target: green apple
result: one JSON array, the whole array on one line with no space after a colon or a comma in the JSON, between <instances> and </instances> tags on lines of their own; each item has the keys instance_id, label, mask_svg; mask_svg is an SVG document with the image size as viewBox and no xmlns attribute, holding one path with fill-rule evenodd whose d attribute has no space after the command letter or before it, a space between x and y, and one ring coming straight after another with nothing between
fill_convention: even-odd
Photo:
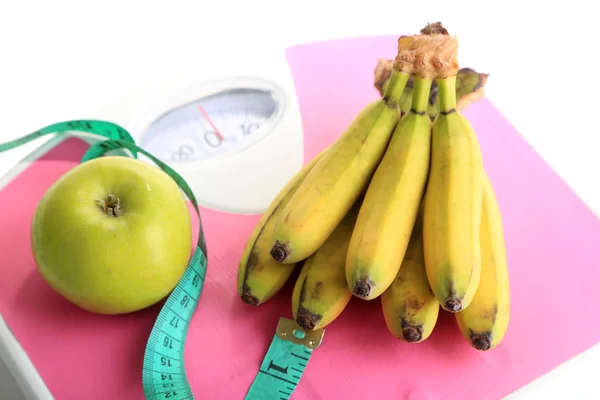
<instances>
[{"instance_id":1,"label":"green apple","mask_svg":"<svg viewBox=\"0 0 600 400\"><path fill-rule=\"evenodd\" d=\"M81 163L64 174L47 190L37 206L33 220L31 234L32 250L39 272L52 289L71 302L88 311L103 314L121 314L136 311L157 303L171 292L182 276L190 259L192 246L191 219L185 198L174 180L157 167L132 158L120 156L105 156Z\"/></svg>"}]
</instances>

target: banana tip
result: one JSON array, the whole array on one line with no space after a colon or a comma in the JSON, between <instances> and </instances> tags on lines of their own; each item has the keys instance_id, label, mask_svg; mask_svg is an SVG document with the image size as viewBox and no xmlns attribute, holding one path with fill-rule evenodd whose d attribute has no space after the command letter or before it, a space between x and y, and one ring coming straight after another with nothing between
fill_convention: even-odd
<instances>
[{"instance_id":1,"label":"banana tip","mask_svg":"<svg viewBox=\"0 0 600 400\"><path fill-rule=\"evenodd\" d=\"M418 327L407 325L403 327L402 332L404 339L408 342L414 343L420 341L422 337L422 331L423 330Z\"/></svg>"},{"instance_id":2,"label":"banana tip","mask_svg":"<svg viewBox=\"0 0 600 400\"><path fill-rule=\"evenodd\" d=\"M477 334L471 336L471 341L474 348L478 350L485 351L489 350L491 347L491 340L489 334Z\"/></svg>"},{"instance_id":3,"label":"banana tip","mask_svg":"<svg viewBox=\"0 0 600 400\"><path fill-rule=\"evenodd\" d=\"M276 241L271 250L270 253L273 259L279 262L284 262L287 258L291 252L287 246L283 244L278 241Z\"/></svg>"},{"instance_id":4,"label":"banana tip","mask_svg":"<svg viewBox=\"0 0 600 400\"><path fill-rule=\"evenodd\" d=\"M443 305L445 310L454 313L460 312L462 309L462 302L458 299L455 297L450 297L445 300Z\"/></svg>"},{"instance_id":5,"label":"banana tip","mask_svg":"<svg viewBox=\"0 0 600 400\"><path fill-rule=\"evenodd\" d=\"M356 282L353 289L353 293L358 297L363 299L368 298L370 294L374 285L372 281L365 279L361 279Z\"/></svg>"},{"instance_id":6,"label":"banana tip","mask_svg":"<svg viewBox=\"0 0 600 400\"><path fill-rule=\"evenodd\" d=\"M256 306L260 303L259 302L258 298L247 293L244 293L241 297L241 299L243 302L252 306Z\"/></svg>"},{"instance_id":7,"label":"banana tip","mask_svg":"<svg viewBox=\"0 0 600 400\"><path fill-rule=\"evenodd\" d=\"M315 323L313 319L309 316L300 314L299 316L298 314L297 320L296 322L303 328L309 330L313 330L315 326Z\"/></svg>"}]
</instances>

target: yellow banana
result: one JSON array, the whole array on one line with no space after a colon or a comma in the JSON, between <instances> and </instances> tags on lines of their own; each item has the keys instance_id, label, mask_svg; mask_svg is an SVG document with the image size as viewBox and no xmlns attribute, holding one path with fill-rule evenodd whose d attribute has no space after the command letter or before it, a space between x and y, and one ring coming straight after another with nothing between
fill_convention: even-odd
<instances>
[{"instance_id":1,"label":"yellow banana","mask_svg":"<svg viewBox=\"0 0 600 400\"><path fill-rule=\"evenodd\" d=\"M328 325L338 317L350 301L352 295L346 284L344 269L345 259L349 241L361 202L357 202L350 210L321 247L305 260L292 294L292 309L294 318L299 325L305 329L310 330L320 329Z\"/></svg>"},{"instance_id":2,"label":"yellow banana","mask_svg":"<svg viewBox=\"0 0 600 400\"><path fill-rule=\"evenodd\" d=\"M438 85L440 110L433 124L430 173L424 201L424 252L427 276L433 292L444 309L450 312L458 312L467 308L472 300L480 280L481 262L479 234L481 217L482 187L482 157L477 138L468 120L462 116L456 108L455 74L444 78L436 79Z\"/></svg>"},{"instance_id":3,"label":"yellow banana","mask_svg":"<svg viewBox=\"0 0 600 400\"><path fill-rule=\"evenodd\" d=\"M406 73L394 71L387 91L383 98L372 102L360 112L342 136L333 144L331 148L313 168L285 207L278 219L271 238L271 254L274 259L282 263L295 263L310 256L322 245L364 191L383 155L393 131L400 118L400 113L397 101L402 94L409 77Z\"/></svg>"},{"instance_id":4,"label":"yellow banana","mask_svg":"<svg viewBox=\"0 0 600 400\"><path fill-rule=\"evenodd\" d=\"M504 238L502 218L493 187L484 171L482 212L480 234L482 262L480 282L474 297L468 308L454 316L462 333L471 343L474 348L485 351L496 347L503 339L508 327L510 316L510 293L508 268Z\"/></svg>"},{"instance_id":5,"label":"yellow banana","mask_svg":"<svg viewBox=\"0 0 600 400\"><path fill-rule=\"evenodd\" d=\"M238 268L237 283L238 294L245 303L256 306L266 302L280 290L293 272L296 264L280 264L270 256L270 239L276 221L282 210L309 172L327 151L326 149L306 164L280 191L260 219L249 238L242 254Z\"/></svg>"},{"instance_id":6,"label":"yellow banana","mask_svg":"<svg viewBox=\"0 0 600 400\"><path fill-rule=\"evenodd\" d=\"M432 79L414 76L414 87L412 104L409 112L404 115L396 127L384 156L375 173L367 189L350 242L345 266L347 285L354 295L365 300L372 300L381 295L390 285L396 276L405 254L423 197L428 175L431 146L431 120L426 113Z\"/></svg>"},{"instance_id":7,"label":"yellow banana","mask_svg":"<svg viewBox=\"0 0 600 400\"><path fill-rule=\"evenodd\" d=\"M440 306L429 285L425 269L422 230L422 216L420 215L415 224L405 257L393 283L381 296L382 309L386 325L391 333L398 338L413 343L420 342L428 338L433 330L438 318Z\"/></svg>"}]
</instances>

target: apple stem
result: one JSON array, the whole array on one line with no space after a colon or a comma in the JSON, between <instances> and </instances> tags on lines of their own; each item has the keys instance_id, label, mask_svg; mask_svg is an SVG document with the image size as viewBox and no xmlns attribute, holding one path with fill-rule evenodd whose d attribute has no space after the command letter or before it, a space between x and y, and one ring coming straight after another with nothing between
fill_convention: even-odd
<instances>
[{"instance_id":1,"label":"apple stem","mask_svg":"<svg viewBox=\"0 0 600 400\"><path fill-rule=\"evenodd\" d=\"M104 200L96 200L95 202L101 206L105 214L110 215L116 217L120 216L122 214L122 210L120 206L120 199L113 194L109 194Z\"/></svg>"}]
</instances>

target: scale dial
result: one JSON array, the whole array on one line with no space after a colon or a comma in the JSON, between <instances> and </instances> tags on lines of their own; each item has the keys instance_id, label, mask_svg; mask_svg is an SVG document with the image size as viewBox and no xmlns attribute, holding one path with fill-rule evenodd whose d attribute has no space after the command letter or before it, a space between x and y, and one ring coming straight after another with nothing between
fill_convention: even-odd
<instances>
[{"instance_id":1,"label":"scale dial","mask_svg":"<svg viewBox=\"0 0 600 400\"><path fill-rule=\"evenodd\" d=\"M225 60L226 56L186 68L153 81L95 112L92 118L116 122L130 132L138 145L175 170L189 185L199 206L208 209L237 214L260 214L265 211L279 192L304 165L304 134L299 104L294 81L285 52L267 50L258 58L244 59L243 73L239 74L239 53L232 54L232 60ZM138 160L155 165L148 157L140 152Z\"/></svg>"},{"instance_id":2,"label":"scale dial","mask_svg":"<svg viewBox=\"0 0 600 400\"><path fill-rule=\"evenodd\" d=\"M177 164L211 160L235 154L255 144L272 131L280 118L282 109L282 97L277 88L253 87L223 89L168 111L154 121L148 128L140 143L143 148L167 163Z\"/></svg>"}]
</instances>

